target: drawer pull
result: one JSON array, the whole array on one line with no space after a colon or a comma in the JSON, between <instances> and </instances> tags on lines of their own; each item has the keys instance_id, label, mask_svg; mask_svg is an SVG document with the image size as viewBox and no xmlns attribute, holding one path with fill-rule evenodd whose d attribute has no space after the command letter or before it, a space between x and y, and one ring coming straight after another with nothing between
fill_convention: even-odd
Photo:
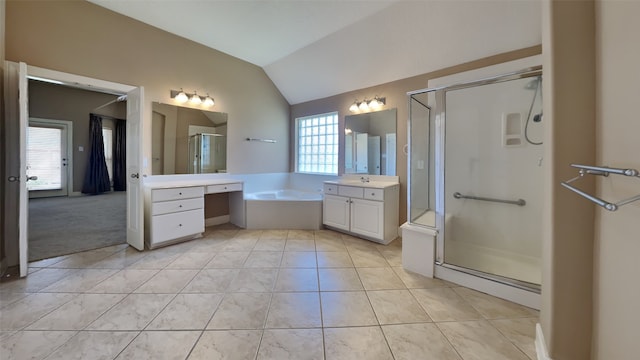
<instances>
[{"instance_id":1,"label":"drawer pull","mask_svg":"<svg viewBox=\"0 0 640 360\"><path fill-rule=\"evenodd\" d=\"M179 227L182 227L182 224L179 224Z\"/></svg>"},{"instance_id":2,"label":"drawer pull","mask_svg":"<svg viewBox=\"0 0 640 360\"><path fill-rule=\"evenodd\" d=\"M182 192L180 192L179 195L182 195Z\"/></svg>"},{"instance_id":3,"label":"drawer pull","mask_svg":"<svg viewBox=\"0 0 640 360\"><path fill-rule=\"evenodd\" d=\"M375 193L373 192L372 191L371 196L375 196Z\"/></svg>"},{"instance_id":4,"label":"drawer pull","mask_svg":"<svg viewBox=\"0 0 640 360\"><path fill-rule=\"evenodd\" d=\"M180 205L179 204L179 208L182 208L184 206Z\"/></svg>"}]
</instances>

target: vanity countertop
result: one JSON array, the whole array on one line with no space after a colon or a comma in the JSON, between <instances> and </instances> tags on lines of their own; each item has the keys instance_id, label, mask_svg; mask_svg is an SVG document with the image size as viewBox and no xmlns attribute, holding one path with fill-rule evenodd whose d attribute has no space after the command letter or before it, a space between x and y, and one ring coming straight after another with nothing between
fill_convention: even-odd
<instances>
[{"instance_id":1,"label":"vanity countertop","mask_svg":"<svg viewBox=\"0 0 640 360\"><path fill-rule=\"evenodd\" d=\"M180 180L158 181L145 182L144 186L151 189L160 189L167 188L186 187L204 186L215 185L220 185L236 183L242 183L244 181L235 179L227 178L222 178L218 179L184 179Z\"/></svg>"},{"instance_id":2,"label":"vanity countertop","mask_svg":"<svg viewBox=\"0 0 640 360\"><path fill-rule=\"evenodd\" d=\"M372 176L374 175L360 177L362 176L348 175L350 176L345 176L336 180L325 181L324 184L332 184L336 185L349 186L371 188L385 188L397 185L399 184L399 179L395 176Z\"/></svg>"}]
</instances>

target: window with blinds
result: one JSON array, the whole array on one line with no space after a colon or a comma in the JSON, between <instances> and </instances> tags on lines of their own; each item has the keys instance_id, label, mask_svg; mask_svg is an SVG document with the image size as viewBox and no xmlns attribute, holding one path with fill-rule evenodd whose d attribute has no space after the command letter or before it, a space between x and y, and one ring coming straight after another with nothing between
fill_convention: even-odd
<instances>
[{"instance_id":1,"label":"window with blinds","mask_svg":"<svg viewBox=\"0 0 640 360\"><path fill-rule=\"evenodd\" d=\"M26 157L27 172L29 176L37 176L37 180L32 180L27 182L27 189L31 191L34 190L53 190L60 189L62 180L61 167L62 162L61 147L61 138L62 130L54 128L39 127L29 126L27 136Z\"/></svg>"},{"instance_id":2,"label":"window with blinds","mask_svg":"<svg viewBox=\"0 0 640 360\"><path fill-rule=\"evenodd\" d=\"M337 175L338 171L338 112L296 118L296 172L301 173L322 174Z\"/></svg>"}]
</instances>

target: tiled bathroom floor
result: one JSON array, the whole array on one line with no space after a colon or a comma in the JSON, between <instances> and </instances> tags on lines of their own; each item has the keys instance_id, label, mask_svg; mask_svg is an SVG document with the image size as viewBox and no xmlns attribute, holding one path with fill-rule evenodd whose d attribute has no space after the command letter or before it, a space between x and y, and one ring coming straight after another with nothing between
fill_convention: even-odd
<instances>
[{"instance_id":1,"label":"tiled bathroom floor","mask_svg":"<svg viewBox=\"0 0 640 360\"><path fill-rule=\"evenodd\" d=\"M299 359L464 359L511 360L536 358L533 343L537 311L440 280L427 278L402 270L400 241L384 246L331 231L270 230L258 231L208 228L204 238L151 251L139 252L125 246L116 246L32 263L28 278L0 283L0 355L1 359Z\"/></svg>"}]
</instances>

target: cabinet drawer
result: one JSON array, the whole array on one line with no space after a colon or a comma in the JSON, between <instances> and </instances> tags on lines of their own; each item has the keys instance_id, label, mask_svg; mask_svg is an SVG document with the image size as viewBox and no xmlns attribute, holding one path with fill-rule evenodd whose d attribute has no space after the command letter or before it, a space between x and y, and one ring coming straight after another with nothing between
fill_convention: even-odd
<instances>
[{"instance_id":1,"label":"cabinet drawer","mask_svg":"<svg viewBox=\"0 0 640 360\"><path fill-rule=\"evenodd\" d=\"M188 236L204 232L204 210L202 209L152 216L151 241L153 244Z\"/></svg>"},{"instance_id":2,"label":"cabinet drawer","mask_svg":"<svg viewBox=\"0 0 640 360\"><path fill-rule=\"evenodd\" d=\"M384 199L384 191L383 189L365 188L364 189L364 199L368 199L372 200L383 201Z\"/></svg>"},{"instance_id":3,"label":"cabinet drawer","mask_svg":"<svg viewBox=\"0 0 640 360\"><path fill-rule=\"evenodd\" d=\"M203 197L204 195L204 187L201 186L197 187L172 188L162 189L154 189L151 196L152 202L173 200L177 200L190 198Z\"/></svg>"},{"instance_id":4,"label":"cabinet drawer","mask_svg":"<svg viewBox=\"0 0 640 360\"><path fill-rule=\"evenodd\" d=\"M336 195L338 194L338 186L334 184L324 184L324 192L325 194Z\"/></svg>"},{"instance_id":5,"label":"cabinet drawer","mask_svg":"<svg viewBox=\"0 0 640 360\"><path fill-rule=\"evenodd\" d=\"M230 184L208 185L206 191L207 194L216 193L220 193L238 191L242 191L243 189L242 183L230 183Z\"/></svg>"},{"instance_id":6,"label":"cabinet drawer","mask_svg":"<svg viewBox=\"0 0 640 360\"><path fill-rule=\"evenodd\" d=\"M364 189L360 187L344 186L339 186L338 189L338 194L341 196L346 196L356 198L363 198L364 190Z\"/></svg>"},{"instance_id":7,"label":"cabinet drawer","mask_svg":"<svg viewBox=\"0 0 640 360\"><path fill-rule=\"evenodd\" d=\"M198 198L193 198L189 199L168 201L162 202L158 202L152 203L152 215L158 215L178 212L191 210L200 209L204 207L204 200L203 196Z\"/></svg>"}]
</instances>

